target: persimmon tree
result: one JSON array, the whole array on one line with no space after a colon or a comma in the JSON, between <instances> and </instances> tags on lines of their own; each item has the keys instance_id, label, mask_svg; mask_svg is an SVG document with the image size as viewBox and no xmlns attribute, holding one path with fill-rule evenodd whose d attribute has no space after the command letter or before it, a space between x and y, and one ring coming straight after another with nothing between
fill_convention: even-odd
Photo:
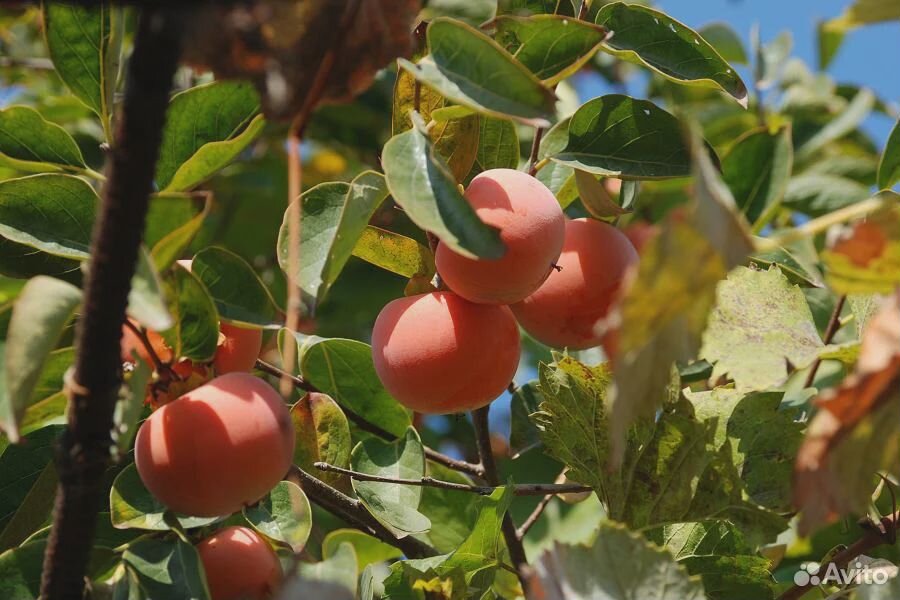
<instances>
[{"instance_id":1,"label":"persimmon tree","mask_svg":"<svg viewBox=\"0 0 900 600\"><path fill-rule=\"evenodd\" d=\"M833 80L825 71L850 30L900 17L895 1L857 0L818 29L818 68L791 57L791 32L746 44L723 23L695 29L645 3L525 0L285 0L142 2L17 3L0 11L0 73L11 97L0 118L0 597L170 599L291 598L763 599L899 597L896 496L900 469L900 202L900 126L880 148L860 126L874 112L896 120L896 108L873 91Z\"/></svg>"}]
</instances>

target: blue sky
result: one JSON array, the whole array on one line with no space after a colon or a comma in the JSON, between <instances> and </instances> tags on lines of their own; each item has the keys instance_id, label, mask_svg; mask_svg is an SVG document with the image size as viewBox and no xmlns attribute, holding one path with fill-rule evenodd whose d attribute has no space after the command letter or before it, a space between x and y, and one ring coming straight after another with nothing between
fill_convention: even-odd
<instances>
[{"instance_id":1,"label":"blue sky","mask_svg":"<svg viewBox=\"0 0 900 600\"><path fill-rule=\"evenodd\" d=\"M750 30L758 22L763 42L773 39L782 30L791 30L794 40L793 53L815 68L817 63L816 23L838 16L852 0L659 0L656 6L687 25L696 28L713 21L727 22L742 37L748 50ZM829 74L840 83L851 83L872 88L882 100L900 105L900 70L896 64L900 53L900 22L894 22L869 26L850 32L828 70ZM883 144L894 122L885 117L873 117L865 124L865 128L878 144Z\"/></svg>"}]
</instances>

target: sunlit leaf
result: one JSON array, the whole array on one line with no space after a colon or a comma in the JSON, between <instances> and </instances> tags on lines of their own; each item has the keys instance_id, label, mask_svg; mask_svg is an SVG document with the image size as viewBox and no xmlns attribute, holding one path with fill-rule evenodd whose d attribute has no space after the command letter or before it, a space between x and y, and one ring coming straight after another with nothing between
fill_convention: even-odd
<instances>
[{"instance_id":1,"label":"sunlit leaf","mask_svg":"<svg viewBox=\"0 0 900 600\"><path fill-rule=\"evenodd\" d=\"M188 358L198 361L206 361L211 360L218 346L219 325L216 305L207 289L197 276L180 265L170 271L166 279L166 289L169 302L169 310L174 319L174 327L162 333L176 358Z\"/></svg>"},{"instance_id":2,"label":"sunlit leaf","mask_svg":"<svg viewBox=\"0 0 900 600\"><path fill-rule=\"evenodd\" d=\"M305 545L312 529L312 511L308 500L302 489L295 484L287 481L280 481L270 492L254 505L245 507L242 513L255 529L270 538L284 543L290 546L293 552L299 553Z\"/></svg>"},{"instance_id":3,"label":"sunlit leaf","mask_svg":"<svg viewBox=\"0 0 900 600\"><path fill-rule=\"evenodd\" d=\"M75 141L63 128L46 120L34 109L24 106L13 106L0 111L0 162L18 170L39 172L72 170L79 171L86 168L83 156Z\"/></svg>"},{"instance_id":4,"label":"sunlit leaf","mask_svg":"<svg viewBox=\"0 0 900 600\"><path fill-rule=\"evenodd\" d=\"M127 569L135 575L134 581L139 589L138 595L145 598L196 600L208 600L210 596L199 555L194 546L178 538L159 539L146 537L129 544L122 554L122 559Z\"/></svg>"},{"instance_id":5,"label":"sunlit leaf","mask_svg":"<svg viewBox=\"0 0 900 600\"><path fill-rule=\"evenodd\" d=\"M362 233L353 250L353 255L379 267L402 276L412 278L416 277L429 280L433 277L435 272L434 255L429 248L406 236L372 226L368 226Z\"/></svg>"},{"instance_id":6,"label":"sunlit leaf","mask_svg":"<svg viewBox=\"0 0 900 600\"><path fill-rule=\"evenodd\" d=\"M900 120L892 130L882 154L878 169L878 186L883 189L887 189L891 187L900 180Z\"/></svg>"},{"instance_id":7,"label":"sunlit leaf","mask_svg":"<svg viewBox=\"0 0 900 600\"><path fill-rule=\"evenodd\" d=\"M294 464L328 484L345 490L349 489L349 482L345 476L316 469L313 463L324 462L342 468L350 468L351 438L348 421L342 410L329 396L319 393L307 393L291 409L291 416L294 424L295 436Z\"/></svg>"},{"instance_id":8,"label":"sunlit leaf","mask_svg":"<svg viewBox=\"0 0 900 600\"><path fill-rule=\"evenodd\" d=\"M235 253L221 247L211 247L202 250L195 255L191 264L191 271L202 282L215 304L219 316L229 321L258 326L273 326L277 321L277 308L271 294L250 265Z\"/></svg>"}]
</instances>

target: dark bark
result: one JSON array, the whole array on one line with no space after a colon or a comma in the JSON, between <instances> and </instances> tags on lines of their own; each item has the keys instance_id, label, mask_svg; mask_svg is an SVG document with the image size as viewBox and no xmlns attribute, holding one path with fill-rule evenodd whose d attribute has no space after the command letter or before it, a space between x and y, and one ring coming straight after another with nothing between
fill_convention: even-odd
<instances>
[{"instance_id":1,"label":"dark bark","mask_svg":"<svg viewBox=\"0 0 900 600\"><path fill-rule=\"evenodd\" d=\"M69 387L69 423L60 441L56 460L60 480L56 500L53 525L45 555L42 588L43 600L82 599L85 572L90 554L100 503L105 496L101 478L110 462L113 411L121 380L120 337L132 278L141 241L170 90L180 52L182 25L187 16L183 10L146 8L141 13L129 67L123 108L109 160L100 213L94 229L89 273L86 280L83 309L78 329L75 372Z\"/></svg>"}]
</instances>

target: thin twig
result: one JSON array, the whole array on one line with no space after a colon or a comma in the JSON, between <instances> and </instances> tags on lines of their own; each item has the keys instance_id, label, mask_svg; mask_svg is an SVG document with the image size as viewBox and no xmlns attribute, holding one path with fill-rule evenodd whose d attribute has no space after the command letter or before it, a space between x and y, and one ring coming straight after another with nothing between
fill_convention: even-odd
<instances>
[{"instance_id":1,"label":"thin twig","mask_svg":"<svg viewBox=\"0 0 900 600\"><path fill-rule=\"evenodd\" d=\"M289 476L297 479L299 484L311 501L356 528L376 538L401 550L408 558L421 558L435 556L439 553L433 548L411 536L398 538L368 512L359 500L350 497L335 489L296 467L292 467Z\"/></svg>"},{"instance_id":2,"label":"thin twig","mask_svg":"<svg viewBox=\"0 0 900 600\"><path fill-rule=\"evenodd\" d=\"M531 176L535 176L538 170L538 159L540 146L544 132L544 128L538 127L535 131L529 158L528 167L528 172Z\"/></svg>"},{"instance_id":3,"label":"thin twig","mask_svg":"<svg viewBox=\"0 0 900 600\"><path fill-rule=\"evenodd\" d=\"M842 551L835 554L829 562L820 566L819 572L827 573L833 564L839 570L844 569L850 562L863 554L867 554L879 546L896 543L896 534L900 512L896 512L881 519L880 523L876 524L869 523L866 531L861 538ZM809 584L804 586L795 585L779 596L777 600L798 600L811 590L816 589L817 585Z\"/></svg>"},{"instance_id":4,"label":"thin twig","mask_svg":"<svg viewBox=\"0 0 900 600\"><path fill-rule=\"evenodd\" d=\"M839 297L839 298L832 313L826 329L823 341L825 345L830 344L841 325L839 318L847 298L846 294ZM820 358L816 358L812 364L804 385L807 388L812 387L819 367L822 362Z\"/></svg>"},{"instance_id":5,"label":"thin twig","mask_svg":"<svg viewBox=\"0 0 900 600\"><path fill-rule=\"evenodd\" d=\"M103 187L100 211L94 226L82 314L78 325L75 372L67 387L69 399L68 422L57 449L56 462L59 479L51 531L44 558L40 597L46 600L81 599L98 513L103 495L103 481L111 459L113 416L118 391L122 381L121 338L131 280L134 274L148 207L172 82L181 50L183 25L195 16L184 9L144 7L140 14L125 87L125 98L107 168L108 178Z\"/></svg>"},{"instance_id":6,"label":"thin twig","mask_svg":"<svg viewBox=\"0 0 900 600\"><path fill-rule=\"evenodd\" d=\"M358 480L424 487L433 487L479 494L488 496L496 490L498 486L479 486L445 481L426 476L418 479L394 478L367 474L340 467L323 462L317 462L313 465L320 470L342 474ZM515 496L533 496L545 494L551 495L592 491L592 488L578 484L554 484L537 483L533 484L517 484L511 487Z\"/></svg>"},{"instance_id":7,"label":"thin twig","mask_svg":"<svg viewBox=\"0 0 900 600\"><path fill-rule=\"evenodd\" d=\"M426 458L454 470L480 477L484 476L483 466L452 458L427 446L424 449ZM322 392L317 387L299 376L292 375L274 365L262 360L258 359L256 363L256 368L271 375L281 378L286 378L297 388L307 392ZM338 402L346 417L359 428L378 437L390 441L395 441L399 437L394 435Z\"/></svg>"},{"instance_id":8,"label":"thin twig","mask_svg":"<svg viewBox=\"0 0 900 600\"><path fill-rule=\"evenodd\" d=\"M150 358L155 370L159 373L167 372L171 376L177 380L181 380L181 376L176 373L169 364L165 362L159 357L148 336L144 329L136 326L130 319L126 318L123 322L126 327L138 338Z\"/></svg>"},{"instance_id":9,"label":"thin twig","mask_svg":"<svg viewBox=\"0 0 900 600\"><path fill-rule=\"evenodd\" d=\"M531 528L540 518L552 499L557 495L553 494L546 494L541 500L534 510L517 530L517 537L521 540L523 540Z\"/></svg>"},{"instance_id":10,"label":"thin twig","mask_svg":"<svg viewBox=\"0 0 900 600\"><path fill-rule=\"evenodd\" d=\"M493 486L500 485L499 475L491 445L489 423L489 405L471 412L475 433L476 443L487 483ZM527 557L521 540L517 535L516 527L508 511L504 515L501 525L502 532L520 583L524 592L527 592L528 580L524 573L527 568Z\"/></svg>"},{"instance_id":11,"label":"thin twig","mask_svg":"<svg viewBox=\"0 0 900 600\"><path fill-rule=\"evenodd\" d=\"M583 21L588 14L589 6L589 0L582 0L580 6L577 18Z\"/></svg>"}]
</instances>

